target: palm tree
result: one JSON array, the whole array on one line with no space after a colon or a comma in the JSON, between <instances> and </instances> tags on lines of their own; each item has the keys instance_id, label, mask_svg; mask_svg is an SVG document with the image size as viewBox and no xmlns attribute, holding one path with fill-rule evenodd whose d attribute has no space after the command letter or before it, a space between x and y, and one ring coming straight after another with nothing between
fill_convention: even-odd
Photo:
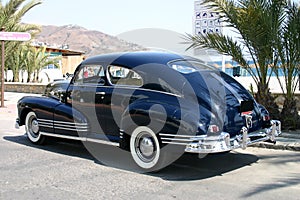
<instances>
[{"instance_id":1,"label":"palm tree","mask_svg":"<svg viewBox=\"0 0 300 200\"><path fill-rule=\"evenodd\" d=\"M297 123L299 127L299 118L297 108L297 102L295 98L294 99L294 94L297 88L297 84L299 83L298 74L300 71L300 8L294 3L288 1L286 9L286 21L285 21L278 39L277 45L278 53L280 57L281 65L277 67L275 71L285 98L285 100L281 114L281 120L286 127L287 128L297 128ZM282 72L284 77L284 82L279 77L281 76L280 72ZM286 89L284 89L284 84L285 86Z\"/></svg>"},{"instance_id":2,"label":"palm tree","mask_svg":"<svg viewBox=\"0 0 300 200\"><path fill-rule=\"evenodd\" d=\"M4 27L7 32L30 32L33 38L40 30L38 26L36 25L29 24L25 24L21 23L21 20L24 15L30 10L34 7L42 3L41 1L32 0L27 3L26 4L26 0L11 0L4 4L0 1L0 27ZM18 46L22 44L21 42L15 42L7 41L5 47L5 52L6 58L16 53L19 54L18 50Z\"/></svg>"},{"instance_id":3,"label":"palm tree","mask_svg":"<svg viewBox=\"0 0 300 200\"><path fill-rule=\"evenodd\" d=\"M232 28L238 33L239 37L235 38L221 34L194 35L186 34L186 41L190 44L190 48L211 48L216 50L225 55L229 55L244 68L250 73L258 89L256 96L257 101L265 106L269 110L272 117L279 118L278 106L275 104L274 99L269 91L269 84L271 72L275 69L271 66L277 65L279 57L275 52L275 44L276 38L284 20L284 4L282 0L204 0L203 4L214 10L223 14L220 18L222 19L227 26ZM255 67L251 67L245 56L250 55Z\"/></svg>"},{"instance_id":4,"label":"palm tree","mask_svg":"<svg viewBox=\"0 0 300 200\"><path fill-rule=\"evenodd\" d=\"M9 67L13 72L13 82L18 82L19 80L19 71L23 69L24 69L25 60L27 59L26 55L24 52L25 49L24 46L20 45L15 50L10 56L6 58L6 67Z\"/></svg>"},{"instance_id":5,"label":"palm tree","mask_svg":"<svg viewBox=\"0 0 300 200\"><path fill-rule=\"evenodd\" d=\"M38 26L29 24L22 24L21 21L22 17L30 10L34 7L42 3L41 1L31 0L30 2L26 3L24 2L27 0L11 0L4 5L3 4L0 0L0 27L4 27L6 31L35 32L39 30Z\"/></svg>"},{"instance_id":6,"label":"palm tree","mask_svg":"<svg viewBox=\"0 0 300 200\"><path fill-rule=\"evenodd\" d=\"M38 80L38 75L41 69L46 66L52 64L58 67L58 61L60 58L61 57L56 57L52 58L50 54L46 53L46 47L38 48L31 46L27 46L25 50L26 60L25 58L24 68L28 73L28 78L27 82L37 82Z\"/></svg>"}]
</instances>

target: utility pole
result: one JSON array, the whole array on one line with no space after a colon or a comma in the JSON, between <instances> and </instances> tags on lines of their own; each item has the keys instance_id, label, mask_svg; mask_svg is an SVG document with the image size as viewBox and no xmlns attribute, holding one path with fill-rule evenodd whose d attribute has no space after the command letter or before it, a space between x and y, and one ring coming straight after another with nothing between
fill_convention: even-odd
<instances>
[{"instance_id":1,"label":"utility pole","mask_svg":"<svg viewBox=\"0 0 300 200\"><path fill-rule=\"evenodd\" d=\"M1 70L2 74L1 83L1 107L4 107L4 73L5 55L5 41L28 41L32 38L31 37L30 33L22 32L5 32L5 28L3 27L2 26L0 33L0 39L2 42L2 61Z\"/></svg>"},{"instance_id":2,"label":"utility pole","mask_svg":"<svg viewBox=\"0 0 300 200\"><path fill-rule=\"evenodd\" d=\"M5 57L5 45L4 47L5 43L3 39L2 41L2 55L1 59L2 63L1 68L1 106L3 109L4 105L4 73ZM3 26L1 29L2 33L3 31L4 33L5 29Z\"/></svg>"}]
</instances>

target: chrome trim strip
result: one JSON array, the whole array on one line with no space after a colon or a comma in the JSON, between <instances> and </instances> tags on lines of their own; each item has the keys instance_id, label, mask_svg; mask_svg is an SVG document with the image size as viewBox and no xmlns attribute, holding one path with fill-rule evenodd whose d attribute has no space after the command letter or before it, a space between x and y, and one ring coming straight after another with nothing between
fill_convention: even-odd
<instances>
[{"instance_id":1,"label":"chrome trim strip","mask_svg":"<svg viewBox=\"0 0 300 200\"><path fill-rule=\"evenodd\" d=\"M152 92L160 93L172 96L178 97L182 97L182 95L172 93L168 92L154 90L150 89L142 88L137 87L139 88L132 88L124 86L116 85L118 86L113 87L116 88L120 89L118 88L125 89L132 89L145 91Z\"/></svg>"},{"instance_id":2,"label":"chrome trim strip","mask_svg":"<svg viewBox=\"0 0 300 200\"><path fill-rule=\"evenodd\" d=\"M53 124L53 120L44 119L38 118L38 121L45 122L52 122Z\"/></svg>"},{"instance_id":3,"label":"chrome trim strip","mask_svg":"<svg viewBox=\"0 0 300 200\"><path fill-rule=\"evenodd\" d=\"M119 143L115 142L108 141L96 139L84 137L80 137L72 136L62 135L56 134L45 132L41 132L40 131L41 135L53 137L68 139L80 141L87 142L91 142L114 146L119 147Z\"/></svg>"},{"instance_id":4,"label":"chrome trim strip","mask_svg":"<svg viewBox=\"0 0 300 200\"><path fill-rule=\"evenodd\" d=\"M58 121L46 119L38 119L39 126L47 128L52 128L62 130L73 131L77 132L78 131L83 132L87 132L89 129L89 127L87 123L80 123L70 122Z\"/></svg>"},{"instance_id":5,"label":"chrome trim strip","mask_svg":"<svg viewBox=\"0 0 300 200\"><path fill-rule=\"evenodd\" d=\"M184 145L185 146L189 144L190 143L184 143L170 142L165 141L161 143L166 144L171 144L180 145Z\"/></svg>"},{"instance_id":6,"label":"chrome trim strip","mask_svg":"<svg viewBox=\"0 0 300 200\"><path fill-rule=\"evenodd\" d=\"M56 121L54 120L53 122L58 124L62 124L75 125L80 125L78 126L82 125L85 126L83 125L88 125L88 123L84 123L72 122Z\"/></svg>"},{"instance_id":7,"label":"chrome trim strip","mask_svg":"<svg viewBox=\"0 0 300 200\"><path fill-rule=\"evenodd\" d=\"M72 125L66 125L58 124L54 123L54 126L56 126L68 128L78 128L76 129L86 128L87 130L88 126L84 125L74 125L76 126Z\"/></svg>"},{"instance_id":8,"label":"chrome trim strip","mask_svg":"<svg viewBox=\"0 0 300 200\"><path fill-rule=\"evenodd\" d=\"M39 124L40 127L51 128L64 130L73 131L79 131L83 132L83 131L87 132L88 130L88 128L86 127L73 127L75 128L69 127L70 128L66 127L56 126L43 124Z\"/></svg>"},{"instance_id":9,"label":"chrome trim strip","mask_svg":"<svg viewBox=\"0 0 300 200\"><path fill-rule=\"evenodd\" d=\"M164 143L164 140L177 141L179 141L186 142L184 141L188 142L192 142L194 139L191 138L189 139L173 138L169 138L161 137L161 139Z\"/></svg>"},{"instance_id":10,"label":"chrome trim strip","mask_svg":"<svg viewBox=\"0 0 300 200\"><path fill-rule=\"evenodd\" d=\"M41 126L43 125L52 126L53 128L53 123L47 123L39 122L37 123Z\"/></svg>"},{"instance_id":11,"label":"chrome trim strip","mask_svg":"<svg viewBox=\"0 0 300 200\"><path fill-rule=\"evenodd\" d=\"M72 122L56 121L56 120L43 119L39 118L38 121L48 123L46 122L51 123L63 124L76 125L88 125L88 123L84 123Z\"/></svg>"},{"instance_id":12,"label":"chrome trim strip","mask_svg":"<svg viewBox=\"0 0 300 200\"><path fill-rule=\"evenodd\" d=\"M204 138L207 136L205 135L185 135L171 134L163 133L159 133L160 136L175 137L190 138L198 138L199 139Z\"/></svg>"},{"instance_id":13,"label":"chrome trim strip","mask_svg":"<svg viewBox=\"0 0 300 200\"><path fill-rule=\"evenodd\" d=\"M82 126L86 125L87 127L88 123L84 123L72 122L67 122L61 121L51 120L38 118L38 120L39 122L50 123L64 124L71 125L75 125L79 126L83 125Z\"/></svg>"},{"instance_id":14,"label":"chrome trim strip","mask_svg":"<svg viewBox=\"0 0 300 200\"><path fill-rule=\"evenodd\" d=\"M76 131L74 132L78 131L82 132L86 132L89 130L87 129L81 128L83 129L79 128L73 128L75 129L70 128L58 127L53 128L56 129L65 130L72 131Z\"/></svg>"},{"instance_id":15,"label":"chrome trim strip","mask_svg":"<svg viewBox=\"0 0 300 200\"><path fill-rule=\"evenodd\" d=\"M138 87L130 87L126 85L121 85L105 86L97 85L94 86L90 85L82 84L78 86L83 87L81 86L86 87L95 87L100 88L100 87L104 88L119 89L125 89L136 90L149 91L153 92L166 94L169 95L178 97L182 97L182 95L172 93L161 91L160 91L149 89Z\"/></svg>"},{"instance_id":16,"label":"chrome trim strip","mask_svg":"<svg viewBox=\"0 0 300 200\"><path fill-rule=\"evenodd\" d=\"M119 147L119 143L115 142L108 141L96 139L90 138L86 138L87 143L88 142L99 143L101 144L110 145L114 146Z\"/></svg>"},{"instance_id":17,"label":"chrome trim strip","mask_svg":"<svg viewBox=\"0 0 300 200\"><path fill-rule=\"evenodd\" d=\"M56 134L44 132L40 132L41 134L41 135L53 137L68 139L82 141L86 141L86 138L82 137L71 136L63 135Z\"/></svg>"},{"instance_id":18,"label":"chrome trim strip","mask_svg":"<svg viewBox=\"0 0 300 200\"><path fill-rule=\"evenodd\" d=\"M39 124L40 127L51 128L53 128L53 126L45 125Z\"/></svg>"}]
</instances>

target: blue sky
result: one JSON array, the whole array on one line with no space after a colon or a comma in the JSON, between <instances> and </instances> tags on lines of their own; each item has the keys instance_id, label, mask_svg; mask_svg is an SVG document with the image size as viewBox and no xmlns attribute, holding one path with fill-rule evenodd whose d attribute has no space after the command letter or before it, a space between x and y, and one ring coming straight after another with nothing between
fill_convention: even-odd
<instances>
[{"instance_id":1,"label":"blue sky","mask_svg":"<svg viewBox=\"0 0 300 200\"><path fill-rule=\"evenodd\" d=\"M65 0L44 0L42 4L35 7L25 15L22 21L27 23L31 23L43 25L60 25L75 24L93 30L101 31L112 35L116 35L131 30L145 28L157 28L166 29L182 33L191 33L192 31L193 14L194 6L194 0L87 0L83 1Z\"/></svg>"}]
</instances>

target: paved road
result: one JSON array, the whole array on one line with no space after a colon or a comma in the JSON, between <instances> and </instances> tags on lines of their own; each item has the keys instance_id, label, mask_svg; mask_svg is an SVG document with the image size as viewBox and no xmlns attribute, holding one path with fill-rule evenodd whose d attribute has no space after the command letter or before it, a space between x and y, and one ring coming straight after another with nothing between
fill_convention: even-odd
<instances>
[{"instance_id":1,"label":"paved road","mask_svg":"<svg viewBox=\"0 0 300 200\"><path fill-rule=\"evenodd\" d=\"M63 141L51 141L45 146L32 145L24 135L24 129L17 130L13 128L15 115L15 109L0 109L0 199L123 199L256 199L299 199L300 189L300 152L255 148L249 148L245 150L234 151L230 153L208 156L202 159L189 154L185 155L173 164L159 172L153 173L141 174L118 168L117 165L107 166L100 163L92 157L82 144Z\"/></svg>"}]
</instances>

